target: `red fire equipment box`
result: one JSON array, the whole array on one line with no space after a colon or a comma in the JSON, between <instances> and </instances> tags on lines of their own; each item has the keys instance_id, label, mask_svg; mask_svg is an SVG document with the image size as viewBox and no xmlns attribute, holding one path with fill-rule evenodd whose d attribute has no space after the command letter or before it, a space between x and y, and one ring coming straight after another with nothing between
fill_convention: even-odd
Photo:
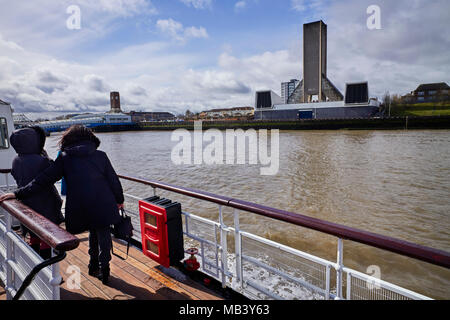
<instances>
[{"instance_id":1,"label":"red fire equipment box","mask_svg":"<svg viewBox=\"0 0 450 320\"><path fill-rule=\"evenodd\" d=\"M160 264L165 267L169 267L178 263L184 258L183 231L182 229L181 204L162 198L156 196L143 200L139 200L139 206L141 230L143 253Z\"/></svg>"}]
</instances>

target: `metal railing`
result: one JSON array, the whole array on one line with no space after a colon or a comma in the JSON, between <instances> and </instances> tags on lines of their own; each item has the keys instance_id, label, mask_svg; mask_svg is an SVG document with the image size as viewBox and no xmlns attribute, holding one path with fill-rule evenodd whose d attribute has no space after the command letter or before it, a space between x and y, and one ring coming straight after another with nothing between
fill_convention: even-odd
<instances>
[{"instance_id":1,"label":"metal railing","mask_svg":"<svg viewBox=\"0 0 450 320\"><path fill-rule=\"evenodd\" d=\"M0 203L0 279L5 287L7 300L17 300L21 298L28 300L60 300L60 291L61 277L58 262L64 259L67 251L77 248L79 244L79 239L37 213L17 200L11 200ZM46 261L42 259L13 228L13 218L25 226L35 235L52 248L52 257ZM0 189L0 196L11 187L6 179L7 185ZM2 169L0 173L7 175L11 171Z\"/></svg>"},{"instance_id":2,"label":"metal railing","mask_svg":"<svg viewBox=\"0 0 450 320\"><path fill-rule=\"evenodd\" d=\"M385 236L329 222L314 218L210 193L176 186L159 182L119 175L121 179L152 187L154 196L158 188L167 191L216 204L219 212L218 221L213 221L184 211L184 234L188 239L188 243L199 247L201 270L207 274L222 282L223 287L227 286L252 298L297 299L430 299L425 296L349 268L345 267L343 261L343 240L349 240L450 269L450 253ZM248 212L321 232L337 237L337 260L333 262L240 230L239 211ZM135 239L140 240L139 210L133 211L127 203L127 212L134 216L135 230ZM223 207L233 208L234 226L227 226L223 221ZM234 237L234 252L228 251L228 240ZM126 198L136 201L141 199L127 193ZM263 254L270 251L271 255Z\"/></svg>"}]
</instances>

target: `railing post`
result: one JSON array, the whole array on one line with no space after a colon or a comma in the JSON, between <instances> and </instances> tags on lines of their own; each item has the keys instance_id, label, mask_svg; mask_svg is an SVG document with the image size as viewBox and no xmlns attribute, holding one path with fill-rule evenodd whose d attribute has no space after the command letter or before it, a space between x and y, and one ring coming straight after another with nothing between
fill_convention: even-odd
<instances>
[{"instance_id":1,"label":"railing post","mask_svg":"<svg viewBox=\"0 0 450 320\"><path fill-rule=\"evenodd\" d=\"M346 300L351 300L351 276L352 276L350 272L348 272L347 275L347 285L346 296Z\"/></svg>"},{"instance_id":2,"label":"railing post","mask_svg":"<svg viewBox=\"0 0 450 320\"><path fill-rule=\"evenodd\" d=\"M156 188L155 187L151 187L153 188L153 196L156 196Z\"/></svg>"},{"instance_id":3,"label":"railing post","mask_svg":"<svg viewBox=\"0 0 450 320\"><path fill-rule=\"evenodd\" d=\"M222 287L226 289L226 283L227 265L227 237L226 226L224 223L223 218L222 207L223 206L219 205L219 216L221 244L222 251L221 253L222 275Z\"/></svg>"},{"instance_id":4,"label":"railing post","mask_svg":"<svg viewBox=\"0 0 450 320\"><path fill-rule=\"evenodd\" d=\"M235 239L235 256L236 272L236 276L238 284L242 287L243 285L242 272L242 248L241 237L239 219L239 215L238 210L234 209L234 217Z\"/></svg>"},{"instance_id":5,"label":"railing post","mask_svg":"<svg viewBox=\"0 0 450 320\"><path fill-rule=\"evenodd\" d=\"M338 240L337 260L336 277L336 282L337 298L342 300L343 296L342 291L343 271L343 241L340 237Z\"/></svg>"},{"instance_id":6,"label":"railing post","mask_svg":"<svg viewBox=\"0 0 450 320\"><path fill-rule=\"evenodd\" d=\"M7 213L5 214L6 230L5 238L6 242L6 257L5 261L6 271L6 281L5 286L6 296L7 300L12 300L11 290L14 290L14 285L13 270L10 262L14 260L14 246L13 242L11 238L12 226L12 219L11 214Z\"/></svg>"},{"instance_id":7,"label":"railing post","mask_svg":"<svg viewBox=\"0 0 450 320\"><path fill-rule=\"evenodd\" d=\"M326 294L325 299L328 300L330 299L330 295L331 279L331 269L330 265L327 265L326 270Z\"/></svg>"},{"instance_id":8,"label":"railing post","mask_svg":"<svg viewBox=\"0 0 450 320\"><path fill-rule=\"evenodd\" d=\"M62 279L60 272L60 268L59 263L56 263L51 266L52 273L52 277L50 281L50 285L52 286L52 300L60 300L60 287ZM55 255L54 251L52 249L52 257L56 256Z\"/></svg>"}]
</instances>

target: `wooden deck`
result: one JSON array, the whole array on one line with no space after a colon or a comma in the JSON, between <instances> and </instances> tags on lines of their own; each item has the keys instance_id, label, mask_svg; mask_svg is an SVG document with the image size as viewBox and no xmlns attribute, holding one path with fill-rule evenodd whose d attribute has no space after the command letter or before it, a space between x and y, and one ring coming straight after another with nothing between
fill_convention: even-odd
<instances>
[{"instance_id":1,"label":"wooden deck","mask_svg":"<svg viewBox=\"0 0 450 320\"><path fill-rule=\"evenodd\" d=\"M79 236L81 241L80 246L75 250L67 253L67 258L60 263L61 275L65 281L61 287L61 300L83 300L90 299L113 300L216 300L223 299L201 284L191 280L178 271L172 277L166 273L170 273L155 262L145 256L136 248L130 247L128 259L124 261L113 255L110 265L111 273L109 284L105 286L100 280L88 275L88 264L89 260L88 249L88 233ZM81 289L69 289L68 285L71 265L76 266L81 269ZM126 246L122 242L114 241L114 251L118 256L126 257Z\"/></svg>"},{"instance_id":2,"label":"wooden deck","mask_svg":"<svg viewBox=\"0 0 450 320\"><path fill-rule=\"evenodd\" d=\"M6 300L6 293L3 287L3 284L0 280L0 301Z\"/></svg>"}]
</instances>

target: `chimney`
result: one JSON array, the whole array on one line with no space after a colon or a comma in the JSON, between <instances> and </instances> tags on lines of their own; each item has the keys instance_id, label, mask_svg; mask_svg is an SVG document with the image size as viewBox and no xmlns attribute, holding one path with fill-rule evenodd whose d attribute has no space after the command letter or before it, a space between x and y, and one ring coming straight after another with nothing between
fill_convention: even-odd
<instances>
[{"instance_id":1,"label":"chimney","mask_svg":"<svg viewBox=\"0 0 450 320\"><path fill-rule=\"evenodd\" d=\"M110 113L122 113L121 109L120 100L120 96L119 92L111 92L110 94L111 108Z\"/></svg>"}]
</instances>

